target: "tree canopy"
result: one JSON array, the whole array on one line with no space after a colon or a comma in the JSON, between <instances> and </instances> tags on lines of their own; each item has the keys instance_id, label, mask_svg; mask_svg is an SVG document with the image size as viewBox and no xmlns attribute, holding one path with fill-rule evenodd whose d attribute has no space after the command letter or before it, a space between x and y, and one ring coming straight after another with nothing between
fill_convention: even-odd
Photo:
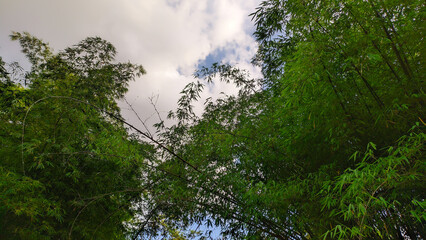
<instances>
[{"instance_id":1,"label":"tree canopy","mask_svg":"<svg viewBox=\"0 0 426 240\"><path fill-rule=\"evenodd\" d=\"M143 74L144 70L141 66L128 63L112 63L116 51L111 44L99 38L88 38L73 46L57 54L53 53L47 44L26 33L12 33L11 38L20 42L24 52L32 64L32 69L24 77L25 85L10 77L5 71L0 83L0 130L0 154L1 158L0 175L0 239L122 239L125 235L124 227L116 222L128 221L133 215L133 202L137 202L143 187L140 172L142 163L152 155L152 148L128 134L122 123L108 116L106 112L119 115L116 99L122 97L127 90L127 84L137 75ZM6 70L8 65L2 62L2 68Z\"/></svg>"},{"instance_id":2,"label":"tree canopy","mask_svg":"<svg viewBox=\"0 0 426 240\"><path fill-rule=\"evenodd\" d=\"M114 62L115 47L101 38L89 38L58 53L53 53L46 43L26 33L12 33L12 40L18 40L33 67L19 82L12 64L6 64L0 59L1 82L0 139L2 161L0 167L0 237L8 239L116 239L139 239L161 236L169 239L208 238L210 232L184 231L195 224L221 228L223 236L233 239L423 239L425 235L425 144L424 43L425 2L416 0L398 0L334 1L264 0L251 16L256 26L255 37L260 45L252 63L262 68L263 78L254 80L246 71L224 64L215 64L198 70L194 75L197 81L188 85L182 90L177 109L169 112L169 116L176 123L168 127L160 120L157 124L157 138L127 123L120 115L116 100L124 96L128 82L146 71L139 65ZM201 117L194 113L192 103L199 100L202 89L213 81L224 81L239 88L239 94L207 100Z\"/></svg>"},{"instance_id":3,"label":"tree canopy","mask_svg":"<svg viewBox=\"0 0 426 240\"><path fill-rule=\"evenodd\" d=\"M183 91L179 109L169 115L180 121L174 126L164 129L162 139L176 154L168 154L163 165L179 177L166 174L165 197L158 197L157 205L173 205L170 215L193 221L212 221L233 238L278 239L416 239L424 237L424 194L425 190L424 163L424 76L423 37L424 3L420 1L279 1L272 0L263 2L252 15L256 25L255 36L259 44L259 50L253 62L261 67L264 79L251 79L245 72L226 65L217 64L200 70L195 75L200 81L189 85ZM238 96L230 96L207 102L202 117L197 117L191 113L191 100L197 100L204 83L214 79L232 82L241 88Z\"/></svg>"}]
</instances>

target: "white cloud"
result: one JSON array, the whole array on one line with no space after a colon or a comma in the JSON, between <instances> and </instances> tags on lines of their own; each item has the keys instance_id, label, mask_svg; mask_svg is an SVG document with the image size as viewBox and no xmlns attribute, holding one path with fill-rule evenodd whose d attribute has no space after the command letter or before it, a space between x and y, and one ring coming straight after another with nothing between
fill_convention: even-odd
<instances>
[{"instance_id":1,"label":"white cloud","mask_svg":"<svg viewBox=\"0 0 426 240\"><path fill-rule=\"evenodd\" d=\"M23 56L16 53L20 51L17 43L12 43L7 39L11 31L27 31L49 42L57 50L78 42L88 36L99 36L113 43L119 52L117 60L141 63L149 73L131 84L127 98L142 116L149 117L153 110L146 98L159 93L158 108L163 111L174 109L181 90L188 82L193 81L192 75L199 62L218 49L225 51L224 60L248 69L258 75L258 70L254 69L249 63L256 50L256 44L251 36L252 24L248 15L254 11L260 0L96 0L75 0L71 1L43 0L34 1L22 0L0 0L0 55L7 61L22 61ZM222 91L235 92L233 87L219 82L206 96L215 96ZM136 118L124 112L125 116L134 122Z\"/></svg>"}]
</instances>

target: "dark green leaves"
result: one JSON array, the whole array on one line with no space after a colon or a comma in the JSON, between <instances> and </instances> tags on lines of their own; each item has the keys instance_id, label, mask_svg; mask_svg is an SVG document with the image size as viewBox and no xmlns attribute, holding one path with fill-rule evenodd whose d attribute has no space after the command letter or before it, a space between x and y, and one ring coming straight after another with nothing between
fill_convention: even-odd
<instances>
[{"instance_id":1,"label":"dark green leaves","mask_svg":"<svg viewBox=\"0 0 426 240\"><path fill-rule=\"evenodd\" d=\"M6 74L6 81L0 81L0 152L1 156L0 177L1 183L0 238L11 239L124 239L127 231L123 224L135 214L133 205L140 201L142 192L146 191L149 180L141 176L147 160L152 158L152 147L138 141L129 135L121 122L116 101L126 93L128 82L144 73L142 66L129 63L114 63L115 48L108 42L99 38L88 38L77 45L57 54L50 51L47 44L27 33L12 33L12 39L19 41L32 65L31 71L25 75L29 86L23 87L13 75ZM107 109L110 115L104 114Z\"/></svg>"},{"instance_id":2,"label":"dark green leaves","mask_svg":"<svg viewBox=\"0 0 426 240\"><path fill-rule=\"evenodd\" d=\"M233 83L241 89L238 95L206 101L202 117L195 117L191 110L191 101L197 100L204 85L199 82L188 85L181 94L179 124L166 129L161 135L163 142L169 143L177 154L200 171L193 171L172 156L166 156L163 165L192 181L172 181L172 187L180 190L169 195L176 207L185 210L178 216L191 222L197 214L215 219L210 224L215 223L233 238L276 239L377 239L409 237L414 239L424 235L421 210L424 197L424 129L424 64L420 46L425 32L417 18L424 13L424 3L417 1L286 1L270 0L262 2L252 15L256 25L255 36L259 44L259 50L253 62L262 68L264 79L252 80L245 72L228 65L214 64L195 73L195 77L204 80L208 84L216 80ZM171 211L170 217L178 212Z\"/></svg>"}]
</instances>

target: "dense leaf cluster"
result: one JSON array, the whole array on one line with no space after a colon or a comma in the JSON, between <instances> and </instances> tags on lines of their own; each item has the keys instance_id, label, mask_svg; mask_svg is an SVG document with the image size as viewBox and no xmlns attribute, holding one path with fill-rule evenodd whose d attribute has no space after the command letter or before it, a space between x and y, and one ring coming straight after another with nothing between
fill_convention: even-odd
<instances>
[{"instance_id":1,"label":"dense leaf cluster","mask_svg":"<svg viewBox=\"0 0 426 240\"><path fill-rule=\"evenodd\" d=\"M18 81L15 67L0 60L0 157L0 238L25 239L115 239L161 237L170 239L207 238L211 232L181 231L194 226L216 227L222 230L222 236L234 239L425 239L425 155L424 34L425 2L417 0L314 1L286 0L264 0L252 15L256 28L255 35L260 47L252 62L262 68L263 79L252 79L247 72L228 65L214 64L195 73L197 80L184 88L176 110L167 115L177 123L168 127L160 118L156 137L129 124L120 117L116 99L123 97L127 89L127 83L144 72L143 67L127 63L114 63L115 48L101 38L89 38L57 54L53 53L45 43L27 34L14 33L11 38L19 41L32 65L32 70ZM204 87L214 81L223 81L239 87L238 95L206 100L203 115L197 116L193 110L193 101L199 100ZM126 126L140 136L130 135Z\"/></svg>"},{"instance_id":2,"label":"dense leaf cluster","mask_svg":"<svg viewBox=\"0 0 426 240\"><path fill-rule=\"evenodd\" d=\"M421 1L370 0L364 1L287 1L269 0L263 2L252 15L257 27L254 35L259 43L258 53L253 62L262 67L264 79L251 79L243 72L226 65L215 64L210 68L204 68L195 74L199 82L184 89L178 110L170 115L180 122L176 125L163 130L162 141L173 150L173 154L166 153L163 165L170 173L163 176L170 179L162 187L162 195L153 196L158 206L174 206L165 214L181 220L219 226L232 238L277 239L424 239L425 210L424 101L424 25L425 4ZM191 112L191 100L197 100L202 87L215 79L235 83L241 90L237 96L227 96L214 101L210 99L205 103L205 111L201 117L183 113Z\"/></svg>"},{"instance_id":3,"label":"dense leaf cluster","mask_svg":"<svg viewBox=\"0 0 426 240\"><path fill-rule=\"evenodd\" d=\"M121 239L125 237L126 230L121 223L130 219L134 214L133 203L137 202L143 189L143 179L140 174L143 162L152 155L152 148L130 136L122 123L110 117L106 113L118 115L119 109L116 102L127 90L127 84L137 75L145 73L141 66L131 64L113 63L115 51L111 44L99 38L88 38L58 54L53 53L47 44L27 33L13 33L11 39L19 41L32 66L31 71L22 76L24 81L15 78L14 69L1 61L2 74L0 85L0 239Z\"/></svg>"}]
</instances>

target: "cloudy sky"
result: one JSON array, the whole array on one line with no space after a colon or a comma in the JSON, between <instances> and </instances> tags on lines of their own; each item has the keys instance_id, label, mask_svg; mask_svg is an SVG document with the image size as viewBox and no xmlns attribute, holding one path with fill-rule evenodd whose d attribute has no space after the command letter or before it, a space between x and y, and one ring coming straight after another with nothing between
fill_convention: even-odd
<instances>
[{"instance_id":1,"label":"cloudy sky","mask_svg":"<svg viewBox=\"0 0 426 240\"><path fill-rule=\"evenodd\" d=\"M158 96L157 107L164 115L170 110L175 108L180 91L188 82L193 81L192 74L200 66L222 61L230 63L249 70L253 76L259 76L259 70L252 67L249 63L256 51L256 44L251 35L254 28L249 15L259 4L260 0L100 0L0 0L0 54L6 62L16 61L23 62L24 58L17 42L11 42L8 37L11 31L26 31L50 43L51 47L57 51L76 43L88 36L99 36L113 43L118 51L117 61L129 61L143 65L148 73L131 84L126 98L144 119L152 115L153 109L148 100L152 96ZM235 92L232 86L216 83L213 87L207 88L204 97L212 96L217 97L220 92L230 93ZM136 118L124 110L123 115L134 123Z\"/></svg>"}]
</instances>

